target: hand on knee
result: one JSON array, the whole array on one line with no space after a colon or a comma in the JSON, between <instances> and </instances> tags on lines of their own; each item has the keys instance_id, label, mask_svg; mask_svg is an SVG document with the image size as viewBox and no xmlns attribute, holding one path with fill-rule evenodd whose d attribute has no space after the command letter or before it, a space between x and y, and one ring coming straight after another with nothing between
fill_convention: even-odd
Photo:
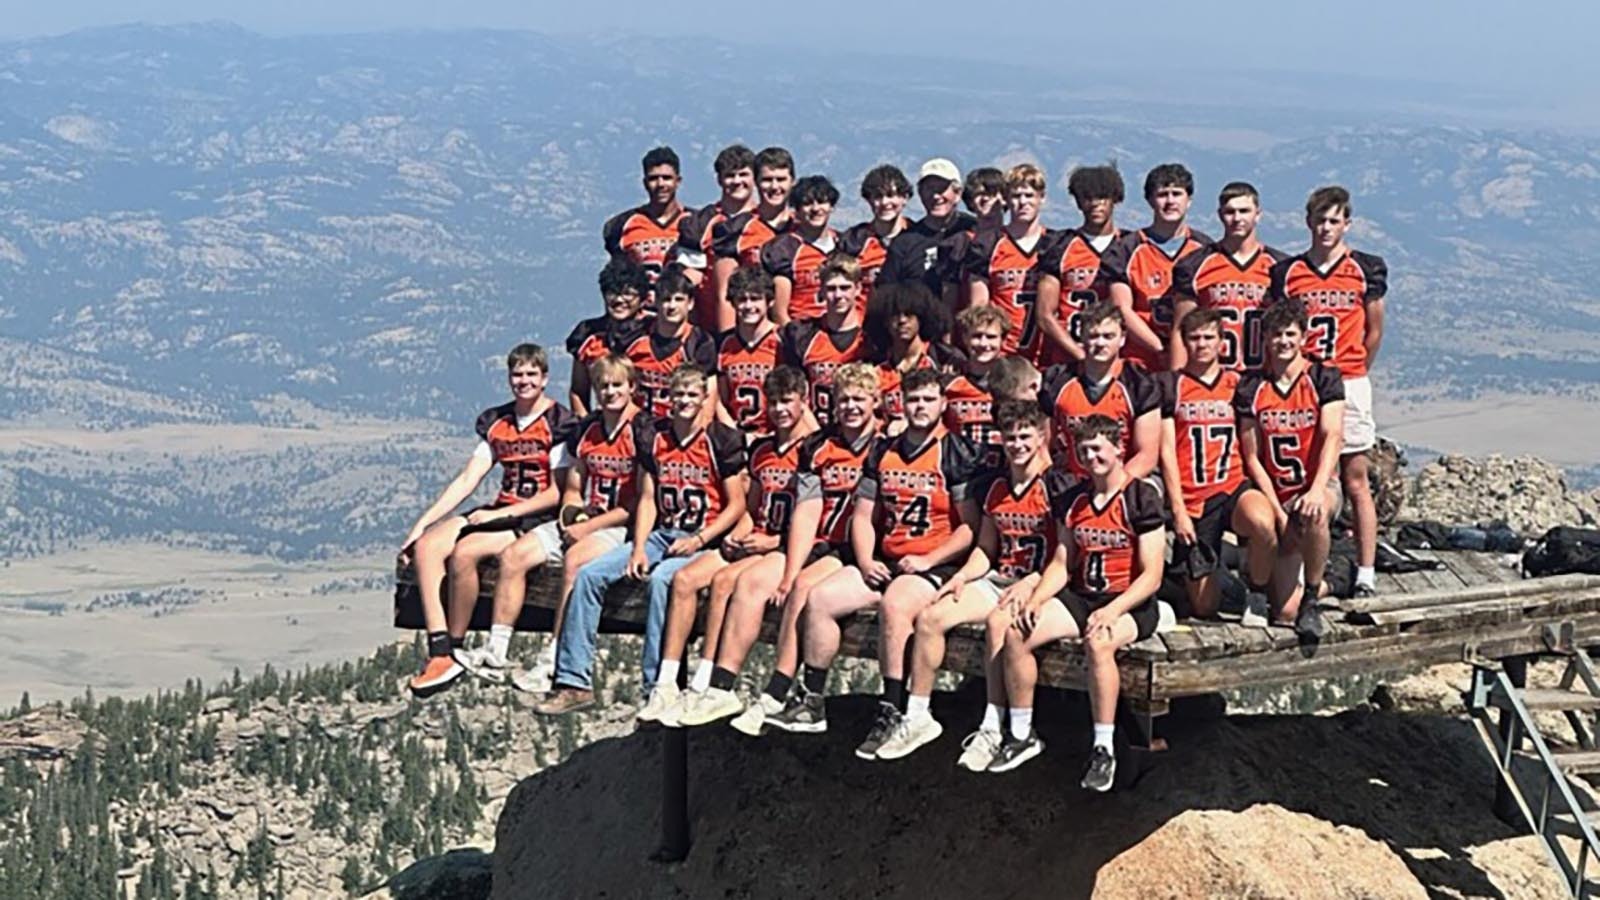
<instances>
[{"instance_id":1,"label":"hand on knee","mask_svg":"<svg viewBox=\"0 0 1600 900\"><path fill-rule=\"evenodd\" d=\"M1101 629L1083 641L1086 655L1094 659L1099 660L1114 657L1117 649L1117 643L1111 634L1107 630Z\"/></svg>"}]
</instances>

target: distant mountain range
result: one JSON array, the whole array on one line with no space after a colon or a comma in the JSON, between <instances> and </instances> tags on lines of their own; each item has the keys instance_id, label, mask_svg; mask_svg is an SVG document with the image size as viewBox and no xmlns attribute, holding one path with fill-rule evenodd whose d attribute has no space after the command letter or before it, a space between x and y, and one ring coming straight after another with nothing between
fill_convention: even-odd
<instances>
[{"instance_id":1,"label":"distant mountain range","mask_svg":"<svg viewBox=\"0 0 1600 900\"><path fill-rule=\"evenodd\" d=\"M1025 70L941 73L935 67L668 40L560 38L505 32L399 33L271 39L225 25L103 29L0 45L0 341L6 349L0 416L13 419L109 418L110 422L260 420L261 399L281 395L329 408L459 418L497 393L499 354L521 338L559 344L574 320L594 310L601 221L639 199L637 157L654 143L671 143L685 159L686 201L712 199L711 156L730 141L790 146L803 173L829 173L845 193L840 225L866 216L856 191L862 172L884 160L909 168L933 152L970 166L1035 158L1052 174L1051 224L1075 221L1064 180L1072 164L1116 159L1135 196L1118 217L1131 226L1145 220L1137 186L1149 165L1183 159L1200 177L1194 222L1214 232L1211 197L1224 181L1246 177L1265 193L1268 238L1290 250L1304 242L1298 207L1310 187L1339 180L1357 192L1358 244L1389 257L1393 278L1390 337L1383 364L1392 385L1460 393L1482 388L1558 390L1600 382L1600 263L1586 250L1600 238L1600 146L1576 137L1405 124L1394 115L1300 112L1287 103L1306 91L1264 90L1254 106L1233 92L1211 104L1099 99L1081 82L1035 91Z\"/></svg>"}]
</instances>

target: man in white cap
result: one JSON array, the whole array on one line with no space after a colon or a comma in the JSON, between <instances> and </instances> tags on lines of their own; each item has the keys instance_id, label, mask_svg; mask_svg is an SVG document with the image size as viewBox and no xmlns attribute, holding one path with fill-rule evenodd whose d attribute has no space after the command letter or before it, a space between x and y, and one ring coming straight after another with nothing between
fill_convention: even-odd
<instances>
[{"instance_id":1,"label":"man in white cap","mask_svg":"<svg viewBox=\"0 0 1600 900\"><path fill-rule=\"evenodd\" d=\"M959 264L965 252L965 244L975 224L973 217L959 209L963 188L960 171L952 161L944 158L933 158L924 163L919 171L917 192L925 210L925 217L907 228L891 244L887 260L877 279L878 284L921 281L950 308L954 308L959 287Z\"/></svg>"}]
</instances>

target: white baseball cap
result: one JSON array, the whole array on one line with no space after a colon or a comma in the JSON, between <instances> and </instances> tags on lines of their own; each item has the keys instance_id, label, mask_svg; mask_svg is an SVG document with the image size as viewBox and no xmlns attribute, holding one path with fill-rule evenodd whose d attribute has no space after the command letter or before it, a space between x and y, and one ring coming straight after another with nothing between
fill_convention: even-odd
<instances>
[{"instance_id":1,"label":"white baseball cap","mask_svg":"<svg viewBox=\"0 0 1600 900\"><path fill-rule=\"evenodd\" d=\"M931 177L938 178L951 182L961 182L961 174L955 163L945 158L932 158L923 163L919 171L918 182Z\"/></svg>"}]
</instances>

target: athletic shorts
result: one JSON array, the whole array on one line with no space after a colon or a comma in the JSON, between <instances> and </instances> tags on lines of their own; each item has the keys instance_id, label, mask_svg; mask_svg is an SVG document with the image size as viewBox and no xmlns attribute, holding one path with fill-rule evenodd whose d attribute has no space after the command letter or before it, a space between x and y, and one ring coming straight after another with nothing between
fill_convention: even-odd
<instances>
[{"instance_id":1,"label":"athletic shorts","mask_svg":"<svg viewBox=\"0 0 1600 900\"><path fill-rule=\"evenodd\" d=\"M1243 483L1232 493L1214 495L1206 500L1200 515L1193 519L1196 540L1194 544L1186 544L1175 539L1173 543L1172 566L1190 581L1205 577L1220 568L1224 533L1231 530L1231 520L1239 499L1252 487L1248 481Z\"/></svg>"},{"instance_id":2,"label":"athletic shorts","mask_svg":"<svg viewBox=\"0 0 1600 900\"><path fill-rule=\"evenodd\" d=\"M941 587L959 570L960 565L953 563L946 563L916 574L933 585L936 590ZM885 561L894 577L901 577L896 571L896 560L886 558Z\"/></svg>"},{"instance_id":3,"label":"athletic shorts","mask_svg":"<svg viewBox=\"0 0 1600 900\"><path fill-rule=\"evenodd\" d=\"M482 523L466 525L458 534L458 538L477 533L488 533L509 532L518 537L545 523L554 521L554 512L501 518ZM470 511L489 510L499 508L495 506L483 506Z\"/></svg>"},{"instance_id":4,"label":"athletic shorts","mask_svg":"<svg viewBox=\"0 0 1600 900\"><path fill-rule=\"evenodd\" d=\"M1015 583L1015 579L1005 579L992 572L979 579L969 583L967 587L974 588L981 600L991 606L997 606L1005 590Z\"/></svg>"},{"instance_id":5,"label":"athletic shorts","mask_svg":"<svg viewBox=\"0 0 1600 900\"><path fill-rule=\"evenodd\" d=\"M835 544L824 541L818 541L813 545L806 558L802 567L803 569L825 558L832 557L836 558L846 567L855 566L854 552L849 543Z\"/></svg>"},{"instance_id":6,"label":"athletic shorts","mask_svg":"<svg viewBox=\"0 0 1600 900\"><path fill-rule=\"evenodd\" d=\"M1365 452L1375 447L1377 437L1373 406L1371 381L1367 375L1354 378L1344 378L1343 383L1345 394L1342 455Z\"/></svg>"},{"instance_id":7,"label":"athletic shorts","mask_svg":"<svg viewBox=\"0 0 1600 900\"><path fill-rule=\"evenodd\" d=\"M562 560L565 551L557 520L551 519L538 525L531 532L544 550L546 564ZM620 546L627 540L627 530L625 526L613 526L592 532L590 537L600 543L604 552Z\"/></svg>"},{"instance_id":8,"label":"athletic shorts","mask_svg":"<svg viewBox=\"0 0 1600 900\"><path fill-rule=\"evenodd\" d=\"M1057 596L1077 624L1081 634L1087 627L1089 614L1111 602L1116 596L1109 594L1092 594L1080 595L1064 588ZM1156 632L1160 617L1160 611L1156 599L1151 597L1127 614L1133 618L1137 630L1135 641L1143 640Z\"/></svg>"}]
</instances>

